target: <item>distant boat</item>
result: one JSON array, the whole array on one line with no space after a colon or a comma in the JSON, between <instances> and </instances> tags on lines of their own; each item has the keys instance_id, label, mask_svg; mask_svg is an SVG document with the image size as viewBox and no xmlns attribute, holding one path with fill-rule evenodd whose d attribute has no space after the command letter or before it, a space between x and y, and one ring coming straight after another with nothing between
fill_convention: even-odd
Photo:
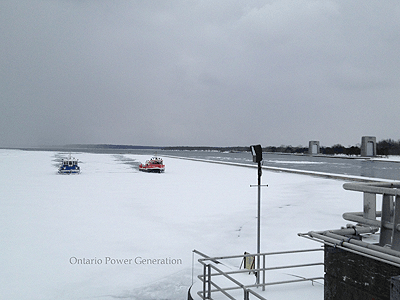
<instances>
[{"instance_id":1,"label":"distant boat","mask_svg":"<svg viewBox=\"0 0 400 300\"><path fill-rule=\"evenodd\" d=\"M59 174L75 174L80 173L80 168L78 165L78 159L73 158L70 154L69 157L67 159L63 159L58 171Z\"/></svg>"},{"instance_id":2,"label":"distant boat","mask_svg":"<svg viewBox=\"0 0 400 300\"><path fill-rule=\"evenodd\" d=\"M145 164L140 164L139 167L139 171L150 172L160 173L165 171L165 166L163 163L163 159L155 156L148 160L147 160Z\"/></svg>"}]
</instances>

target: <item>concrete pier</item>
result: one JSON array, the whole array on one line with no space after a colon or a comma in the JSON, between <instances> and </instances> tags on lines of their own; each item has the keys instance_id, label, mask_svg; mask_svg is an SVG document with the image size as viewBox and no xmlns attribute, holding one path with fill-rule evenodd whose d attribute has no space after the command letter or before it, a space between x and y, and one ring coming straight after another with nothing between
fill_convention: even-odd
<instances>
[{"instance_id":1,"label":"concrete pier","mask_svg":"<svg viewBox=\"0 0 400 300\"><path fill-rule=\"evenodd\" d=\"M361 150L361 156L365 156L369 157L376 156L376 137L370 136L364 136L362 137Z\"/></svg>"},{"instance_id":2,"label":"concrete pier","mask_svg":"<svg viewBox=\"0 0 400 300\"><path fill-rule=\"evenodd\" d=\"M310 155L315 155L320 153L320 142L318 141L309 141L309 149L308 151Z\"/></svg>"}]
</instances>

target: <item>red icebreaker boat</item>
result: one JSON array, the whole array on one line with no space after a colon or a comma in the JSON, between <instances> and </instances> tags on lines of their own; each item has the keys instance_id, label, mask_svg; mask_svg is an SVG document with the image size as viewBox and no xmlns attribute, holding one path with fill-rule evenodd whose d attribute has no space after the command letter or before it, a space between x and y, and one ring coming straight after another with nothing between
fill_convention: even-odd
<instances>
[{"instance_id":1,"label":"red icebreaker boat","mask_svg":"<svg viewBox=\"0 0 400 300\"><path fill-rule=\"evenodd\" d=\"M149 160L147 160L145 164L140 164L139 167L139 171L149 172L153 172L160 173L165 171L165 166L162 159L158 157L153 157Z\"/></svg>"}]
</instances>

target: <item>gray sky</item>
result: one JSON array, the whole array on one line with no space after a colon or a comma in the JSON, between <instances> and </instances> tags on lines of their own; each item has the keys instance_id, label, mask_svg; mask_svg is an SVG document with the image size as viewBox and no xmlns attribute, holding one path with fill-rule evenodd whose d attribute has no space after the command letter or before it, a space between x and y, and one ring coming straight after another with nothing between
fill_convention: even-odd
<instances>
[{"instance_id":1,"label":"gray sky","mask_svg":"<svg viewBox=\"0 0 400 300\"><path fill-rule=\"evenodd\" d=\"M376 136L378 141L389 138L399 140L400 52L400 3L396 0L325 1L309 0L183 1L42 0L0 0L0 147L54 145L77 143L103 143L141 145L169 145L244 146L259 143L263 145L308 145L309 140L319 140L325 147L338 143L348 146L360 143L363 135Z\"/></svg>"}]
</instances>

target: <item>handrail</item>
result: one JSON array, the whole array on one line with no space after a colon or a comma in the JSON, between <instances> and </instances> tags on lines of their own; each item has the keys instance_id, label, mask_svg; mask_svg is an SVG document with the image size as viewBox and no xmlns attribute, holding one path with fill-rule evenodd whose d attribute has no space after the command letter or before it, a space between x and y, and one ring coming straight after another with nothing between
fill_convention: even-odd
<instances>
[{"instance_id":1,"label":"handrail","mask_svg":"<svg viewBox=\"0 0 400 300\"><path fill-rule=\"evenodd\" d=\"M215 292L220 292L230 299L236 299L226 291L229 291L243 289L245 300L249 300L249 296L250 294L261 300L266 300L266 299L250 288L261 287L264 292L266 286L290 283L306 281L324 280L324 277L310 277L312 278L301 277L298 279L282 281L269 282L265 282L265 272L268 271L293 268L309 267L323 265L323 262L318 262L270 267L265 266L266 257L273 255L289 254L304 253L324 250L321 248L308 249L285 251L254 254L248 254L212 257L196 250L192 251L202 257L197 260L203 267L203 275L197 275L198 279L203 283L203 290L196 293L203 299L211 299L211 294ZM262 257L263 263L263 267L258 269L227 271L226 272L215 266L218 264L223 264L222 260L226 259L252 257L250 256L255 256ZM256 273L260 277L262 273L263 282L254 284L246 285L243 284L230 275L245 273L250 272L248 271ZM221 287L211 280L216 276L222 276L235 286ZM213 274L211 270L216 271Z\"/></svg>"},{"instance_id":2,"label":"handrail","mask_svg":"<svg viewBox=\"0 0 400 300\"><path fill-rule=\"evenodd\" d=\"M400 184L396 182L391 183L379 182L374 182L372 183L347 183L343 184L343 188L346 190L350 190L354 191L365 192L376 194L385 194L394 196L399 195L400 195Z\"/></svg>"},{"instance_id":3,"label":"handrail","mask_svg":"<svg viewBox=\"0 0 400 300\"><path fill-rule=\"evenodd\" d=\"M215 270L220 274L222 275L231 281L239 287L234 288L237 289L241 288L243 289L245 293L249 291L246 286L242 284L229 275L228 275L223 271L216 267L210 264L210 267ZM261 300L267 300L267 299L257 294L254 294L254 297L255 296ZM225 289L219 288L218 291L222 292L225 294L228 289L224 288ZM211 281L211 284L215 286L217 285ZM211 275L212 277L212 274Z\"/></svg>"},{"instance_id":4,"label":"handrail","mask_svg":"<svg viewBox=\"0 0 400 300\"><path fill-rule=\"evenodd\" d=\"M380 228L379 245L383 247L389 246L392 249L396 251L400 251L400 182L375 182L371 183L346 183L342 185L345 190L363 192L363 212L347 212L343 214L343 218L349 221L356 222L363 225L374 226ZM376 195L382 195L382 207L381 211L377 211L376 206Z\"/></svg>"},{"instance_id":5,"label":"handrail","mask_svg":"<svg viewBox=\"0 0 400 300\"><path fill-rule=\"evenodd\" d=\"M218 260L236 258L247 257L256 256L261 255L259 256L265 255L267 256L272 255L289 254L296 253L300 253L316 251L321 251L324 249L318 248L313 248L311 249L290 250L286 251L270 252L268 252L257 254L248 254L238 255L222 256L210 257L196 250L193 250L194 253L204 256L204 259L199 259L202 260Z\"/></svg>"},{"instance_id":6,"label":"handrail","mask_svg":"<svg viewBox=\"0 0 400 300\"><path fill-rule=\"evenodd\" d=\"M264 271L262 270L268 271L284 269L293 268L305 267L309 266L313 266L324 265L324 263L322 262L316 262L318 263L300 264L294 265L290 265L274 267L265 268L255 269L251 269L251 272ZM250 270L242 269L244 270L230 271L224 273L226 274L233 274L248 273L249 271ZM221 275L219 274L215 274L215 276Z\"/></svg>"}]
</instances>

